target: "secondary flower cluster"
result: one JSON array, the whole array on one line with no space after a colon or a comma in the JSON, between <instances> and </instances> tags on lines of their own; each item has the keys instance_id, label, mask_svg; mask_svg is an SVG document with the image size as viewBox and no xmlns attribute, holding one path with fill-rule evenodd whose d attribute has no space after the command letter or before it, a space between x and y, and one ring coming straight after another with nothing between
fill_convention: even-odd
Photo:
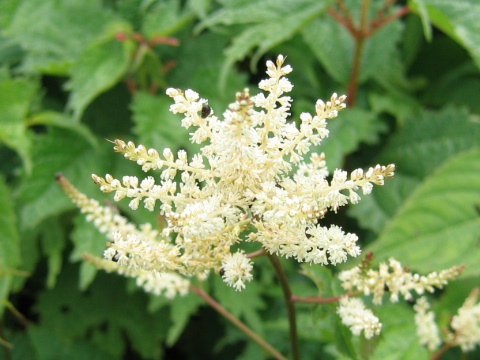
<instances>
[{"instance_id":1,"label":"secondary flower cluster","mask_svg":"<svg viewBox=\"0 0 480 360\"><path fill-rule=\"evenodd\" d=\"M377 305L382 303L384 295L388 293L391 302L398 302L401 294L405 300L412 300L412 291L420 295L429 292L433 293L435 288L443 288L449 281L458 277L465 270L463 265L453 267L439 273L433 272L425 276L414 274L407 270L396 260L390 258L388 264L384 262L380 263L378 271L371 268L373 256L367 255L363 263L349 270L340 272L339 277L343 288L351 294L373 295L373 303ZM345 325L349 326L352 332L357 335L363 330L366 338L370 338L374 335L378 335L381 329L381 324L371 311L367 309L359 298L351 299L344 297L340 300L337 312ZM418 334L421 343L428 346L430 350L436 349L441 342L434 321L434 315L429 311L429 305L423 296L415 305ZM354 289L358 293L353 293Z\"/></svg>"},{"instance_id":2,"label":"secondary flower cluster","mask_svg":"<svg viewBox=\"0 0 480 360\"><path fill-rule=\"evenodd\" d=\"M456 315L452 319L449 325L449 329L444 340L449 346L460 346L463 352L472 351L480 342L480 288L475 288L469 295ZM439 335L439 330L434 318L434 313L429 310L430 306L425 297L421 297L417 302L414 308L416 312L415 319L417 327L417 334L422 344L427 346L432 351L438 349L442 342Z\"/></svg>"},{"instance_id":3,"label":"secondary flower cluster","mask_svg":"<svg viewBox=\"0 0 480 360\"><path fill-rule=\"evenodd\" d=\"M390 296L390 301L394 302L398 302L400 294L407 300L412 299L412 290L421 295L426 291L433 293L435 287L440 289L447 284L449 280L456 279L464 270L464 265L455 266L449 269L441 271L440 273L434 272L424 276L406 271L399 262L391 258L389 264L382 262L379 266L379 270L367 269L364 264L355 267L347 271L343 271L339 274L339 278L342 282L342 287L346 290L350 291L355 289L360 291L365 295L373 294L373 304L382 304L383 297L387 289Z\"/></svg>"},{"instance_id":4,"label":"secondary flower cluster","mask_svg":"<svg viewBox=\"0 0 480 360\"><path fill-rule=\"evenodd\" d=\"M159 212L168 222L161 234L138 231L133 232L115 231L105 257L116 270L131 275L133 270L142 272L179 274L185 277L198 276L204 277L212 270L221 274L225 282L240 291L252 277L252 261L240 250L232 253L232 246L242 241L257 241L269 253L294 258L298 261L324 265L345 262L348 256L357 257L360 253L356 235L344 232L337 226L322 226L319 222L329 210L335 211L348 202L357 203L360 198L359 192L369 195L374 184L383 185L385 179L393 176L395 168L393 164L386 166L378 165L365 171L358 169L350 173L336 169L330 181L324 154L311 154L308 162L303 157L328 136L327 119L334 119L345 106L345 96L332 95L329 101L317 100L314 115L305 112L300 115L300 126L288 121L292 99L284 94L291 91L293 86L285 76L293 70L289 65L284 65L284 57L280 55L275 62L267 61L267 73L269 78L259 83L259 89L266 91L252 97L247 89L237 94L236 99L223 114L223 120L219 120L211 111L205 111L208 102L192 90L167 89L167 94L175 101L169 110L182 115L181 125L190 131L192 143L205 143L200 152L189 158L183 149L175 155L168 147L161 152L120 140L114 140L114 150L140 165L144 171L160 170L159 179L149 176L141 180L133 176L125 176L120 180L108 174L104 177L91 175L104 193L113 192L115 202L128 197L130 207L135 210L141 204L152 212L159 203Z\"/></svg>"}]
</instances>

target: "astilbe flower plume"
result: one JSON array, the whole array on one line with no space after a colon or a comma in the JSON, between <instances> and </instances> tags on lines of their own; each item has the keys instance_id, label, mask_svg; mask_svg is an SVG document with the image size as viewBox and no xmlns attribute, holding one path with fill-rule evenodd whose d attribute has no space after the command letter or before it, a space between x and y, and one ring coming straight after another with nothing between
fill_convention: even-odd
<instances>
[{"instance_id":1,"label":"astilbe flower plume","mask_svg":"<svg viewBox=\"0 0 480 360\"><path fill-rule=\"evenodd\" d=\"M125 176L120 180L108 174L104 177L91 175L104 193L114 192L114 201L130 198L129 206L134 209L141 205L152 211L159 205L160 214L165 217L167 225L160 234L149 231L123 231L120 225L112 225L109 247L105 252L105 259L88 258L98 266L140 278L139 284L166 294L165 287L154 285L159 274L178 274L185 278L196 276L203 278L212 270L221 274L225 282L240 291L252 277L252 262L242 250L232 253L232 246L243 241L258 241L267 252L309 263L327 265L345 262L348 256L356 257L361 253L355 234L346 233L338 226L323 226L320 221L329 210L335 211L349 202L356 203L360 198L359 191L366 195L372 191L373 184L383 185L385 177L392 177L396 168L393 164L386 166L378 165L365 171L358 169L348 175L346 171L335 170L330 182L324 154L312 153L307 162L305 155L329 135L327 120L334 119L345 106L346 97L333 94L328 102L317 100L314 115L301 113L299 126L288 120L292 99L285 95L294 87L285 76L293 70L289 65L284 65L284 57L280 55L275 62L267 61L267 79L259 82L259 88L266 92L252 96L247 88L236 95L236 101L229 106L221 120L210 111L204 111L208 102L192 90L167 89L167 93L175 103L169 108L173 113L184 115L180 125L190 130L191 142L203 145L200 152L189 158L183 149L175 155L167 148L160 152L120 140L114 140L114 150L140 165L145 172L153 170L161 171L158 179L149 176L141 180L133 176ZM78 205L97 219L105 214L95 209L87 210L77 201ZM181 284L168 278L162 280L176 284L178 289L168 294L183 293Z\"/></svg>"}]
</instances>

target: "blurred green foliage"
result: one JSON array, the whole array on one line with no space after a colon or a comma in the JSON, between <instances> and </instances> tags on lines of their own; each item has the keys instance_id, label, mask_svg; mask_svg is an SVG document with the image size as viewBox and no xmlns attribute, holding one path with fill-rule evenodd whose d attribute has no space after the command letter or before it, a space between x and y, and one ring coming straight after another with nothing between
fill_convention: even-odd
<instances>
[{"instance_id":1,"label":"blurred green foliage","mask_svg":"<svg viewBox=\"0 0 480 360\"><path fill-rule=\"evenodd\" d=\"M235 93L247 86L254 90L264 71L264 61L283 53L293 68L293 119L303 111L313 111L316 98L328 99L332 92L347 93L351 84L356 45L355 39L331 12L343 3L358 24L362 1L294 0L4 0L0 1L0 336L14 347L0 351L0 359L30 360L79 359L267 359L267 354L209 309L193 294L171 301L143 294L133 283L117 276L100 273L80 259L85 252L101 255L107 240L82 217L55 183L55 174L60 171L86 195L108 202L91 180L90 173L143 176L138 168L113 152L106 139L133 140L148 147L196 150L179 124L180 118L167 111L171 101L163 94L167 86L199 91L218 115L233 101ZM480 4L475 0L416 0L383 8L390 1L371 0L369 17L373 19L383 10L385 17L406 10L366 38L359 64L355 104L329 125L331 135L318 150L326 152L329 168L351 169L395 162L399 166L394 179L355 206L328 219L361 236L365 252L374 250L377 262L392 256L416 271L426 273L462 263L468 265L464 277L437 297L435 308L442 322L455 312L480 277L480 36ZM299 330L304 359L343 359L428 358L428 352L418 344L413 327L413 310L406 304L379 308L385 331L380 338L368 343L352 337L339 323L332 306L298 306ZM210 293L280 351L288 355L288 328L284 304L267 261L256 261L255 281L241 294L226 286L213 275L206 284ZM334 275L338 269L302 266L285 262L295 294L306 296L340 294ZM118 209L134 221L158 223L157 215L140 210L133 212L122 202ZM451 350L444 358L456 358L458 350ZM467 359L479 358L478 350Z\"/></svg>"}]
</instances>

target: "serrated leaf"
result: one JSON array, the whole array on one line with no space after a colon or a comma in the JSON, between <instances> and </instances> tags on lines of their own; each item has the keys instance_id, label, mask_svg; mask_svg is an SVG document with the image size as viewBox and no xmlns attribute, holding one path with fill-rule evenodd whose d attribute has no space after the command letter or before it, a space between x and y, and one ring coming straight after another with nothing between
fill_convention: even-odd
<instances>
[{"instance_id":1,"label":"serrated leaf","mask_svg":"<svg viewBox=\"0 0 480 360\"><path fill-rule=\"evenodd\" d=\"M101 352L116 358L120 358L126 347L125 334L134 350L146 358L160 358L162 349L160 345L166 334L168 323L164 320L167 315L166 311L149 314L145 312L147 305L147 296L140 292L125 294L125 279L115 275L102 273L90 287L88 292L79 292L77 286L77 267L70 266L62 271L55 288L41 293L36 308L39 318L38 324L42 329L53 332L63 343L74 344L80 339L88 339L88 344L95 347Z\"/></svg>"},{"instance_id":2,"label":"serrated leaf","mask_svg":"<svg viewBox=\"0 0 480 360\"><path fill-rule=\"evenodd\" d=\"M225 283L220 276L215 275L214 282L214 290L215 298L229 310L234 315L239 318L245 318L250 327L261 336L264 334L263 325L258 313L261 310L265 309L265 304L262 298L262 290L261 285L257 282L249 283L246 288L240 292L236 291Z\"/></svg>"},{"instance_id":3,"label":"serrated leaf","mask_svg":"<svg viewBox=\"0 0 480 360\"><path fill-rule=\"evenodd\" d=\"M274 46L290 38L309 22L328 8L329 1L321 2L310 0L292 1L271 1L255 0L223 8L206 19L198 26L197 31L220 24L250 24L232 40L232 44L226 51L226 60L220 71L220 87L224 89L227 74L236 61L244 59L252 50L256 49L251 62L252 66L256 64L259 58Z\"/></svg>"},{"instance_id":4,"label":"serrated leaf","mask_svg":"<svg viewBox=\"0 0 480 360\"><path fill-rule=\"evenodd\" d=\"M37 360L67 359L74 360L82 360L86 359L93 360L114 360L119 358L117 358L102 352L96 347L86 341L82 340L73 342L66 339L54 331L38 326L31 326L28 330L28 335L30 339L32 348L34 348L35 358Z\"/></svg>"},{"instance_id":5,"label":"serrated leaf","mask_svg":"<svg viewBox=\"0 0 480 360\"><path fill-rule=\"evenodd\" d=\"M31 103L35 95L37 88L37 83L28 79L19 79L3 79L0 83L0 142L17 152L22 159L27 172L31 172L31 162L30 151L31 141L27 126L26 119Z\"/></svg>"},{"instance_id":6,"label":"serrated leaf","mask_svg":"<svg viewBox=\"0 0 480 360\"><path fill-rule=\"evenodd\" d=\"M302 32L303 39L310 48L315 56L331 77L341 84L347 84L350 78L352 62L354 51L354 42L347 30L343 27L330 15L324 15L310 23Z\"/></svg>"},{"instance_id":7,"label":"serrated leaf","mask_svg":"<svg viewBox=\"0 0 480 360\"><path fill-rule=\"evenodd\" d=\"M432 23L460 44L469 52L478 68L480 68L480 39L478 35L480 32L480 23L478 20L480 16L480 5L477 0L459 0L455 1L443 0L416 0L412 10L420 12L423 21L425 16L422 12L425 5L428 11L428 15ZM418 5L424 5L419 8Z\"/></svg>"},{"instance_id":8,"label":"serrated leaf","mask_svg":"<svg viewBox=\"0 0 480 360\"><path fill-rule=\"evenodd\" d=\"M71 77L67 86L72 92L69 100L68 107L73 110L74 118L80 118L84 110L92 101L97 96L112 87L124 77L127 72L133 50L133 44L130 40L121 42L114 39L110 39L95 44L82 53L78 59L71 68L69 72Z\"/></svg>"},{"instance_id":9,"label":"serrated leaf","mask_svg":"<svg viewBox=\"0 0 480 360\"><path fill-rule=\"evenodd\" d=\"M345 86L350 82L355 48L355 42L350 33L329 14L325 14L303 29L302 34L304 40L331 77L341 84ZM404 76L403 64L399 61L400 57L398 46L401 37L403 28L399 22L393 22L379 30L366 40L361 60L359 76L359 83L363 83L372 78L387 88L406 88L410 86ZM358 2L355 6L360 6Z\"/></svg>"},{"instance_id":10,"label":"serrated leaf","mask_svg":"<svg viewBox=\"0 0 480 360\"><path fill-rule=\"evenodd\" d=\"M40 72L55 75L66 75L69 68L78 56L100 36L105 28L114 20L113 13L103 10L100 2L79 0L62 1L48 0L30 0L21 2L4 34L9 35L28 52L22 65L24 71L31 72Z\"/></svg>"},{"instance_id":11,"label":"serrated leaf","mask_svg":"<svg viewBox=\"0 0 480 360\"><path fill-rule=\"evenodd\" d=\"M478 241L480 234L480 218L477 210L480 203L480 151L476 151L461 153L453 157L436 171L426 178L424 182L418 186L391 221L386 226L378 239L364 250L364 252L374 251L376 261L384 261L388 258L392 257L422 273L441 270L462 263L467 265L466 274L471 275L480 275L480 264L478 260L480 253L480 247Z\"/></svg>"},{"instance_id":12,"label":"serrated leaf","mask_svg":"<svg viewBox=\"0 0 480 360\"><path fill-rule=\"evenodd\" d=\"M421 112L421 105L417 100L408 95L400 93L383 93L369 92L368 100L373 112L377 114L377 115L383 112L393 115L400 126L404 125L407 119L416 117Z\"/></svg>"},{"instance_id":13,"label":"serrated leaf","mask_svg":"<svg viewBox=\"0 0 480 360\"><path fill-rule=\"evenodd\" d=\"M377 159L378 163L383 164L394 163L398 166L394 179L388 180L383 187L374 189L371 195L363 197L359 203L349 208L348 213L358 219L363 228L369 229L378 233L420 182L426 176L452 156L461 152L480 145L480 126L471 120L469 114L464 110L447 108L439 112L425 111L407 118L404 125L391 139Z\"/></svg>"},{"instance_id":14,"label":"serrated leaf","mask_svg":"<svg viewBox=\"0 0 480 360\"><path fill-rule=\"evenodd\" d=\"M172 303L171 308L170 317L173 324L169 327L166 343L169 347L175 344L185 328L191 316L197 311L200 306L204 304L203 300L199 297L192 293L190 293L185 296L181 297L177 297Z\"/></svg>"},{"instance_id":15,"label":"serrated leaf","mask_svg":"<svg viewBox=\"0 0 480 360\"><path fill-rule=\"evenodd\" d=\"M154 148L161 152L165 148L177 149L180 146L184 146L190 144L188 131L181 127L180 119L178 115L173 114L168 110L173 101L164 96L160 97L143 92L139 92L135 95L132 107L133 115L133 119L136 125L134 129L135 134L139 137L139 142L145 146Z\"/></svg>"},{"instance_id":16,"label":"serrated leaf","mask_svg":"<svg viewBox=\"0 0 480 360\"><path fill-rule=\"evenodd\" d=\"M327 128L330 132L329 136L317 147L311 149L317 153L324 152L326 155L326 159L328 167L331 171L342 167L343 161L346 155L356 150L362 142L372 144L376 142L378 138L378 134L386 130L385 125L378 120L375 115L363 110L356 108L352 109L342 110L338 118L328 122Z\"/></svg>"},{"instance_id":17,"label":"serrated leaf","mask_svg":"<svg viewBox=\"0 0 480 360\"><path fill-rule=\"evenodd\" d=\"M156 36L168 36L172 34L183 26L184 26L184 22L191 17L187 14L180 14L180 6L178 1L174 0L169 0L161 3L158 3L153 7L149 9L144 18L142 27L143 29L142 33L150 39Z\"/></svg>"},{"instance_id":18,"label":"serrated leaf","mask_svg":"<svg viewBox=\"0 0 480 360\"><path fill-rule=\"evenodd\" d=\"M480 73L473 63L467 62L445 74L431 85L426 92L422 100L430 106L442 106L448 102L457 108L466 107L473 113L480 113L480 103L476 96L471 95L480 93Z\"/></svg>"},{"instance_id":19,"label":"serrated leaf","mask_svg":"<svg viewBox=\"0 0 480 360\"><path fill-rule=\"evenodd\" d=\"M14 270L21 264L20 246L20 238L17 227L17 218L14 209L12 200L10 195L11 191L5 182L4 178L0 175L0 206L2 210L0 213L0 314L3 314L5 302L8 297L11 290L12 282L14 274Z\"/></svg>"},{"instance_id":20,"label":"serrated leaf","mask_svg":"<svg viewBox=\"0 0 480 360\"><path fill-rule=\"evenodd\" d=\"M51 128L49 132L38 136L34 145L35 151L33 155L34 167L33 174L18 188L18 197L24 203L20 211L21 226L32 229L45 219L68 209L72 209L74 206L55 181L55 174L60 171L70 179L82 179L83 189L97 190L95 184L89 180L91 173L105 168L108 161L105 155L101 155L93 150L87 142L76 134L59 128Z\"/></svg>"},{"instance_id":21,"label":"serrated leaf","mask_svg":"<svg viewBox=\"0 0 480 360\"><path fill-rule=\"evenodd\" d=\"M400 303L394 304L388 303L374 309L376 314L379 318L383 325L381 335L378 340L378 344L369 359L374 360L407 360L411 359L426 360L430 358L429 353L426 348L419 343L419 339L416 333L416 328L413 316L413 311L404 304Z\"/></svg>"},{"instance_id":22,"label":"serrated leaf","mask_svg":"<svg viewBox=\"0 0 480 360\"><path fill-rule=\"evenodd\" d=\"M452 155L480 145L480 125L474 122L466 110L448 107L440 112L434 112L426 111L409 119L403 128L399 130L385 148L379 159L380 163L387 162L396 164L400 172L406 175L423 178Z\"/></svg>"}]
</instances>

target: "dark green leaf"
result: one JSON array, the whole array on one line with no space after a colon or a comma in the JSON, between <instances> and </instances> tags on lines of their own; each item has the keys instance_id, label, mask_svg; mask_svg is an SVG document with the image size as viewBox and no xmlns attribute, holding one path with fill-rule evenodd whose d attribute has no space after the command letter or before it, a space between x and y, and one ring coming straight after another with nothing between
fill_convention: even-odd
<instances>
[{"instance_id":1,"label":"dark green leaf","mask_svg":"<svg viewBox=\"0 0 480 360\"><path fill-rule=\"evenodd\" d=\"M105 169L108 159L93 150L85 140L74 133L58 128L51 128L49 132L38 136L34 145L35 151L33 155L34 169L32 176L27 179L19 189L19 197L24 203L20 213L22 227L33 228L45 219L68 209L72 209L74 206L55 181L55 173L61 172L75 183L77 179L81 179L83 185L81 189L87 188L92 192L99 193L96 185L89 181L85 183L85 180L90 178L91 173Z\"/></svg>"},{"instance_id":2,"label":"dark green leaf","mask_svg":"<svg viewBox=\"0 0 480 360\"><path fill-rule=\"evenodd\" d=\"M180 9L179 2L175 0L169 0L161 3L157 3L157 5L149 9L144 19L143 26L143 34L147 36L148 39L159 36L168 36L179 30L190 17L188 14L180 14Z\"/></svg>"},{"instance_id":3,"label":"dark green leaf","mask_svg":"<svg viewBox=\"0 0 480 360\"><path fill-rule=\"evenodd\" d=\"M64 230L58 220L59 219L49 219L42 225L41 234L41 241L43 253L48 257L48 263L47 288L53 288L55 285L57 277L61 270L63 259L63 251L66 246L66 238Z\"/></svg>"},{"instance_id":4,"label":"dark green leaf","mask_svg":"<svg viewBox=\"0 0 480 360\"><path fill-rule=\"evenodd\" d=\"M471 55L478 68L480 68L480 39L478 35L480 32L480 23L478 20L480 16L480 3L476 0L459 0L455 1L441 0L424 0L415 2L417 6L420 5L420 8L413 6L413 10L421 13L423 21L426 21L426 15L423 14L425 5L426 5L431 22L440 29L464 47Z\"/></svg>"},{"instance_id":5,"label":"dark green leaf","mask_svg":"<svg viewBox=\"0 0 480 360\"><path fill-rule=\"evenodd\" d=\"M171 346L175 344L187 325L189 320L191 316L197 312L200 306L204 304L203 300L199 297L192 293L190 293L185 296L176 298L172 303L171 310L171 320L174 324L171 324L168 330L168 334L166 340L167 345Z\"/></svg>"},{"instance_id":6,"label":"dark green leaf","mask_svg":"<svg viewBox=\"0 0 480 360\"><path fill-rule=\"evenodd\" d=\"M139 142L148 147L152 147L156 149L161 153L164 148L178 149L179 146L188 146L189 142L189 131L181 127L181 118L177 115L172 114L169 110L172 100L165 96L159 97L143 92L138 92L135 96L132 107L133 113L133 119L136 124L134 131L139 138Z\"/></svg>"},{"instance_id":7,"label":"dark green leaf","mask_svg":"<svg viewBox=\"0 0 480 360\"><path fill-rule=\"evenodd\" d=\"M27 79L3 79L0 82L0 142L15 150L19 154L23 161L27 172L31 172L31 165L30 150L31 142L30 135L27 128L26 118L28 114L29 108L37 90L37 83Z\"/></svg>"},{"instance_id":8,"label":"dark green leaf","mask_svg":"<svg viewBox=\"0 0 480 360\"><path fill-rule=\"evenodd\" d=\"M20 237L17 228L17 219L14 210L9 188L5 182L3 177L0 175L0 205L2 210L0 213L0 314L2 314L4 309L5 301L8 297L11 289L13 277L15 276L15 270L20 264Z\"/></svg>"},{"instance_id":9,"label":"dark green leaf","mask_svg":"<svg viewBox=\"0 0 480 360\"><path fill-rule=\"evenodd\" d=\"M130 40L121 42L114 39L110 39L103 42L97 43L82 53L78 60L71 68L69 72L71 76L68 87L72 92L69 102L69 106L73 111L75 118L80 118L84 110L92 101L97 96L112 87L124 77L127 72L130 60L133 50L133 44Z\"/></svg>"},{"instance_id":10,"label":"dark green leaf","mask_svg":"<svg viewBox=\"0 0 480 360\"><path fill-rule=\"evenodd\" d=\"M72 118L63 114L52 111L47 111L36 114L29 119L29 126L38 125L50 125L69 130L76 133L81 136L90 143L92 147L97 147L97 140L89 129L83 124L76 121Z\"/></svg>"}]
</instances>

